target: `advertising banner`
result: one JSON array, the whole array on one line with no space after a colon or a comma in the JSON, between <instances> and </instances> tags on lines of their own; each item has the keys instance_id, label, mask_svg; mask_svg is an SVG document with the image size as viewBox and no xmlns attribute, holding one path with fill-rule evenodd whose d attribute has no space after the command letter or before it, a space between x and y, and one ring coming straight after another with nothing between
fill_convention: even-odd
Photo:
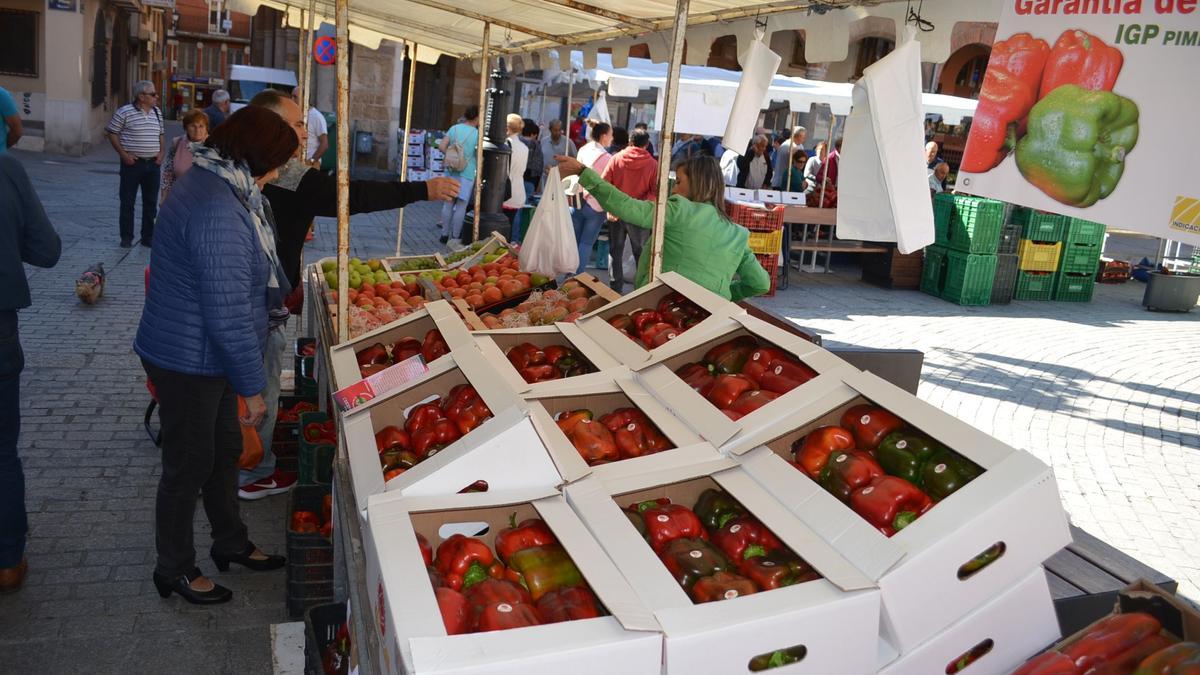
<instances>
[{"instance_id":1,"label":"advertising banner","mask_svg":"<svg viewBox=\"0 0 1200 675\"><path fill-rule=\"evenodd\" d=\"M1196 179L1200 145L1200 124L1196 124L1200 90L1200 3L1196 0L1006 0L956 183L960 191L1099 222L1113 228L1132 230L1200 245L1200 180Z\"/></svg>"}]
</instances>

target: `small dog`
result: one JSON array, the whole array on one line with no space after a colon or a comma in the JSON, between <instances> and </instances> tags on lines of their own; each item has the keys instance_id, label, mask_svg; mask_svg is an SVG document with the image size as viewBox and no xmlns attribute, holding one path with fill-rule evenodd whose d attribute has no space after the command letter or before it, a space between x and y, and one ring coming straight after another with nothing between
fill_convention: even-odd
<instances>
[{"instance_id":1,"label":"small dog","mask_svg":"<svg viewBox=\"0 0 1200 675\"><path fill-rule=\"evenodd\" d=\"M102 263L96 263L87 269L75 282L75 292L78 298L83 302L90 305L95 304L103 294L106 276Z\"/></svg>"}]
</instances>

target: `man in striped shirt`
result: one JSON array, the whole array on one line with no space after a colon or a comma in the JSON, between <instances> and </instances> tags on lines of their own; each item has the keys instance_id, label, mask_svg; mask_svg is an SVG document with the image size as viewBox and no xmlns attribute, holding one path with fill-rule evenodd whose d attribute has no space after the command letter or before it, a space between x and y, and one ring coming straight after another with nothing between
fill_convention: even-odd
<instances>
[{"instance_id":1,"label":"man in striped shirt","mask_svg":"<svg viewBox=\"0 0 1200 675\"><path fill-rule=\"evenodd\" d=\"M133 102L117 109L106 128L107 136L120 158L120 227L121 247L132 247L134 204L139 187L142 193L142 208L141 245L151 247L158 196L161 164L165 150L164 131L162 117L156 104L158 95L152 82L143 80L133 84Z\"/></svg>"}]
</instances>

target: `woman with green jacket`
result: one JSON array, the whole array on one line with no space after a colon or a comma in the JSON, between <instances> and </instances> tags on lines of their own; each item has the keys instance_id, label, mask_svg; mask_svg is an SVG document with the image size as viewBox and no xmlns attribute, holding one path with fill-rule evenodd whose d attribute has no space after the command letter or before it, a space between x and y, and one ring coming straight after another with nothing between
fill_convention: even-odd
<instances>
[{"instance_id":1,"label":"woman with green jacket","mask_svg":"<svg viewBox=\"0 0 1200 675\"><path fill-rule=\"evenodd\" d=\"M724 184L719 165L713 157L699 156L681 162L676 168L676 182L673 193L668 200L662 257L662 271L674 271L721 296L734 301L763 294L770 290L770 278L748 246L748 231L730 221L724 211ZM561 176L579 175L580 185L589 192L610 215L638 227L653 229L655 202L632 199L571 157L555 157ZM635 286L639 287L648 282L651 255L646 250L639 260Z\"/></svg>"}]
</instances>

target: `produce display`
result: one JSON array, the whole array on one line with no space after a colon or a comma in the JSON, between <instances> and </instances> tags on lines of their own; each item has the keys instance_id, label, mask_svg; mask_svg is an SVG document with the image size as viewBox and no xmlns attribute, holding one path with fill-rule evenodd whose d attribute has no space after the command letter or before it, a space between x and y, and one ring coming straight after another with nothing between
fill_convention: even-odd
<instances>
[{"instance_id":1,"label":"produce display","mask_svg":"<svg viewBox=\"0 0 1200 675\"><path fill-rule=\"evenodd\" d=\"M500 630L598 617L606 614L578 568L544 521L533 517L517 523L514 514L510 519L510 526L495 534L495 554L483 539L456 534L443 541L434 552L424 536L416 534L448 635Z\"/></svg>"},{"instance_id":2,"label":"produce display","mask_svg":"<svg viewBox=\"0 0 1200 675\"><path fill-rule=\"evenodd\" d=\"M592 410L584 409L567 411L556 415L556 424L589 466L639 457L671 449L676 447L640 409L624 406L596 419Z\"/></svg>"},{"instance_id":3,"label":"produce display","mask_svg":"<svg viewBox=\"0 0 1200 675\"><path fill-rule=\"evenodd\" d=\"M867 403L850 407L842 416L840 426L830 425L817 428L792 444L792 464L844 503L888 537L910 524L937 502L949 496L981 474L983 469L968 459L908 426L905 422L885 409Z\"/></svg>"},{"instance_id":4,"label":"produce display","mask_svg":"<svg viewBox=\"0 0 1200 675\"><path fill-rule=\"evenodd\" d=\"M517 328L521 327L551 325L557 322L574 322L583 315L608 304L605 298L592 294L589 289L576 280L569 279L559 288L534 291L522 302L515 307L504 309L498 312L479 313L479 318L487 329Z\"/></svg>"},{"instance_id":5,"label":"produce display","mask_svg":"<svg viewBox=\"0 0 1200 675\"><path fill-rule=\"evenodd\" d=\"M320 514L307 510L296 510L291 515L289 529L293 532L300 534L307 534L318 533L327 538L331 538L334 524L332 517L332 494L327 494L323 499Z\"/></svg>"},{"instance_id":6,"label":"produce display","mask_svg":"<svg viewBox=\"0 0 1200 675\"><path fill-rule=\"evenodd\" d=\"M700 362L688 363L676 369L675 374L732 420L737 420L817 376L817 372L805 365L785 351L772 346L762 345L755 337L744 335L717 345L706 352Z\"/></svg>"},{"instance_id":7,"label":"produce display","mask_svg":"<svg viewBox=\"0 0 1200 675\"><path fill-rule=\"evenodd\" d=\"M806 206L816 208L837 208L837 188L835 183L821 180L818 180L816 189L806 195ZM823 193L821 186L824 185ZM820 174L817 179L821 179Z\"/></svg>"},{"instance_id":8,"label":"produce display","mask_svg":"<svg viewBox=\"0 0 1200 675\"><path fill-rule=\"evenodd\" d=\"M550 345L542 348L527 342L511 348L505 356L525 381L530 384L566 378L596 372L596 368L574 348L560 345Z\"/></svg>"},{"instance_id":9,"label":"produce display","mask_svg":"<svg viewBox=\"0 0 1200 675\"><path fill-rule=\"evenodd\" d=\"M654 309L639 308L627 314L616 314L608 319L608 323L647 349L652 349L660 346L673 339L710 316L710 314L678 292L672 292L661 299Z\"/></svg>"},{"instance_id":10,"label":"produce display","mask_svg":"<svg viewBox=\"0 0 1200 675\"><path fill-rule=\"evenodd\" d=\"M1112 615L1090 625L1081 637L1060 650L1047 651L1025 663L1013 675L1083 675L1087 673L1122 675L1194 675L1200 672L1200 642L1178 642L1164 630L1161 624L1153 615L1139 612Z\"/></svg>"},{"instance_id":11,"label":"produce display","mask_svg":"<svg viewBox=\"0 0 1200 675\"><path fill-rule=\"evenodd\" d=\"M440 292L465 300L472 310L495 304L527 292L534 287L548 283L549 279L540 275L521 272L516 258L510 256L458 271L425 271L416 276L406 275L401 278L405 282L417 283L419 279L428 281Z\"/></svg>"},{"instance_id":12,"label":"produce display","mask_svg":"<svg viewBox=\"0 0 1200 675\"><path fill-rule=\"evenodd\" d=\"M702 493L692 509L661 498L630 505L626 512L627 517L691 599L697 603L718 601L820 579L820 574L786 546L734 498L721 490L709 489Z\"/></svg>"},{"instance_id":13,"label":"produce display","mask_svg":"<svg viewBox=\"0 0 1200 675\"><path fill-rule=\"evenodd\" d=\"M382 343L375 343L356 353L356 358L361 375L365 378L419 354L427 365L450 352L449 347L438 329L432 329L425 334L423 341L412 337L403 337L387 347Z\"/></svg>"},{"instance_id":14,"label":"produce display","mask_svg":"<svg viewBox=\"0 0 1200 675\"><path fill-rule=\"evenodd\" d=\"M390 270L397 273L435 269L441 266L436 258L430 256L390 261L386 264Z\"/></svg>"},{"instance_id":15,"label":"produce display","mask_svg":"<svg viewBox=\"0 0 1200 675\"><path fill-rule=\"evenodd\" d=\"M491 239L484 239L474 242L463 250L451 253L443 257L446 262L451 264L470 257L474 255L491 241ZM488 263L498 259L506 255L508 251L501 249L496 252L483 255L483 262Z\"/></svg>"},{"instance_id":16,"label":"produce display","mask_svg":"<svg viewBox=\"0 0 1200 675\"><path fill-rule=\"evenodd\" d=\"M414 406L408 413L403 427L391 425L380 430L374 435L385 482L400 475L420 462L466 435L492 417L492 412L472 385L460 384L452 388L444 399L437 397L431 401Z\"/></svg>"}]
</instances>

